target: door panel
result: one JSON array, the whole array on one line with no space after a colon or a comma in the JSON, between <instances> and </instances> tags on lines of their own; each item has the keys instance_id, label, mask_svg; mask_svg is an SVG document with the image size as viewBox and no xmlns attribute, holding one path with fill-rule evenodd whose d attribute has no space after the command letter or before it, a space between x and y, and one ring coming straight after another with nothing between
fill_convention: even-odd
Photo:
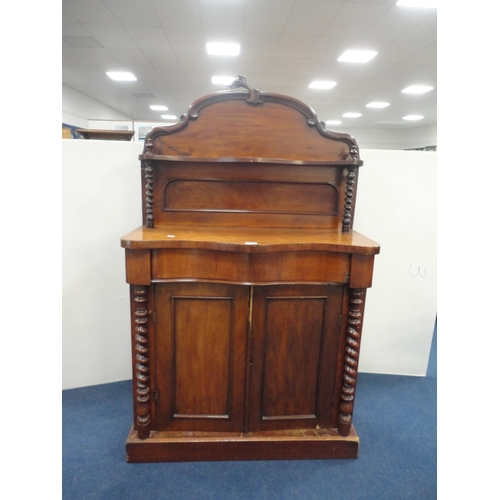
<instances>
[{"instance_id":1,"label":"door panel","mask_svg":"<svg viewBox=\"0 0 500 500\"><path fill-rule=\"evenodd\" d=\"M156 284L155 304L157 316L155 332L156 349L155 372L158 395L156 421L158 430L237 431L243 431L247 332L249 287L201 283Z\"/></svg>"},{"instance_id":2,"label":"door panel","mask_svg":"<svg viewBox=\"0 0 500 500\"><path fill-rule=\"evenodd\" d=\"M191 418L195 415L205 416L209 415L220 418L228 418L230 401L231 333L231 321L232 297L210 297L196 298L174 297L174 327L173 331L174 355L174 417L187 417Z\"/></svg>"},{"instance_id":3,"label":"door panel","mask_svg":"<svg viewBox=\"0 0 500 500\"><path fill-rule=\"evenodd\" d=\"M331 426L331 405L336 367L342 292L342 285L296 285L255 287L253 296L252 343L249 418L249 430L266 430Z\"/></svg>"},{"instance_id":4,"label":"door panel","mask_svg":"<svg viewBox=\"0 0 500 500\"><path fill-rule=\"evenodd\" d=\"M316 412L315 405L319 371L322 329L325 307L326 297L311 298L307 297L286 297L279 298L269 297L267 305L267 319L264 343L263 390L263 399L262 415L263 419L289 418L290 415L308 418L314 417Z\"/></svg>"}]
</instances>

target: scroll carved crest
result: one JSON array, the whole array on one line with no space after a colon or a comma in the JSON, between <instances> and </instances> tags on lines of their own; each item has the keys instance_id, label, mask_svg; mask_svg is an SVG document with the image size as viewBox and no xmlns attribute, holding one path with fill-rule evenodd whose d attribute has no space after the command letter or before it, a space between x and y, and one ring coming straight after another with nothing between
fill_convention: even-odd
<instances>
[{"instance_id":1,"label":"scroll carved crest","mask_svg":"<svg viewBox=\"0 0 500 500\"><path fill-rule=\"evenodd\" d=\"M246 101L252 104L262 104L263 102L260 97L261 92L255 88L251 88L248 84L245 76L239 75L233 82L229 87L232 89L240 88L244 88L248 89L250 93L250 97Z\"/></svg>"},{"instance_id":2,"label":"scroll carved crest","mask_svg":"<svg viewBox=\"0 0 500 500\"><path fill-rule=\"evenodd\" d=\"M288 96L261 91L252 87L248 84L245 76L240 75L228 86L230 90L216 92L198 99L189 106L187 113L182 115L178 123L167 127L158 127L152 130L146 138L144 152L142 159L147 159L147 157L158 153L154 145L155 139L161 136L173 134L187 127L190 122L198 119L200 111L209 106L217 103L234 100L245 100L249 105L260 106L268 102L275 103L290 107L302 113L306 119L309 126L316 128L319 134L326 138L344 143L349 146L349 156L346 161L354 161L359 165L363 164L359 158L359 150L355 140L350 134L332 132L325 128L325 123L319 120L314 110L303 102Z\"/></svg>"}]
</instances>

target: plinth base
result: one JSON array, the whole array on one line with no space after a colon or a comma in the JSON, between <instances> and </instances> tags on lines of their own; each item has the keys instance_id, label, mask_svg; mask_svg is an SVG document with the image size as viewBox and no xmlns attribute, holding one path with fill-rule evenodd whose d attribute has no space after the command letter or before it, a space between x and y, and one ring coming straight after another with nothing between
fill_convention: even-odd
<instances>
[{"instance_id":1,"label":"plinth base","mask_svg":"<svg viewBox=\"0 0 500 500\"><path fill-rule=\"evenodd\" d=\"M149 462L219 461L234 460L276 460L311 459L352 459L358 457L359 439L353 426L349 435L344 437L339 435L336 429L312 429L242 433L175 432L160 431L152 433L150 437L144 440L139 439L135 430L131 429L126 443L127 461L132 463Z\"/></svg>"}]
</instances>

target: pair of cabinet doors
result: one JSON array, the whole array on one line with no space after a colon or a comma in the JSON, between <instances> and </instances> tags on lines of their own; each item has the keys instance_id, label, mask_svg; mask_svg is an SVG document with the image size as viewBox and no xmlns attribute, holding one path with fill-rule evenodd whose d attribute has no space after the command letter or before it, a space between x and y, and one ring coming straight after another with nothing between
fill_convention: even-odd
<instances>
[{"instance_id":1,"label":"pair of cabinet doors","mask_svg":"<svg viewBox=\"0 0 500 500\"><path fill-rule=\"evenodd\" d=\"M205 283L155 283L153 287L155 319L151 357L154 395L153 417L155 429L159 431L244 432L325 427L332 427L332 411L336 380L341 316L344 288L341 284L252 286Z\"/></svg>"}]
</instances>

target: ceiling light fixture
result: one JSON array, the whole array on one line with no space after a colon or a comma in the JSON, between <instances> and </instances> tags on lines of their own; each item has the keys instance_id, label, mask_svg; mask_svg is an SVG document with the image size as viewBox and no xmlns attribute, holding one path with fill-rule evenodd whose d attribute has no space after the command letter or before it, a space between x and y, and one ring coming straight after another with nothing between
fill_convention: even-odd
<instances>
[{"instance_id":1,"label":"ceiling light fixture","mask_svg":"<svg viewBox=\"0 0 500 500\"><path fill-rule=\"evenodd\" d=\"M326 125L340 125L342 122L338 120L328 120L327 122L326 120Z\"/></svg>"},{"instance_id":2,"label":"ceiling light fixture","mask_svg":"<svg viewBox=\"0 0 500 500\"><path fill-rule=\"evenodd\" d=\"M137 79L132 73L126 72L106 72L107 75L112 79L118 81L136 81Z\"/></svg>"},{"instance_id":3,"label":"ceiling light fixture","mask_svg":"<svg viewBox=\"0 0 500 500\"><path fill-rule=\"evenodd\" d=\"M238 56L240 52L240 45L235 43L224 43L210 42L206 44L207 53L211 55L221 55L234 56Z\"/></svg>"},{"instance_id":4,"label":"ceiling light fixture","mask_svg":"<svg viewBox=\"0 0 500 500\"><path fill-rule=\"evenodd\" d=\"M374 51L361 50L347 50L336 60L341 62L345 62L366 63L378 54Z\"/></svg>"},{"instance_id":5,"label":"ceiling light fixture","mask_svg":"<svg viewBox=\"0 0 500 500\"><path fill-rule=\"evenodd\" d=\"M389 106L390 104L386 102L371 102L367 104L366 107L371 108L384 108Z\"/></svg>"},{"instance_id":6,"label":"ceiling light fixture","mask_svg":"<svg viewBox=\"0 0 500 500\"><path fill-rule=\"evenodd\" d=\"M235 77L229 76L213 76L211 80L213 84L230 85L235 79Z\"/></svg>"},{"instance_id":7,"label":"ceiling light fixture","mask_svg":"<svg viewBox=\"0 0 500 500\"><path fill-rule=\"evenodd\" d=\"M332 89L335 85L336 87L337 83L333 81L314 81L310 83L309 88L314 89Z\"/></svg>"},{"instance_id":8,"label":"ceiling light fixture","mask_svg":"<svg viewBox=\"0 0 500 500\"><path fill-rule=\"evenodd\" d=\"M168 110L168 107L163 105L151 105L150 108L151 110L158 111L164 111Z\"/></svg>"},{"instance_id":9,"label":"ceiling light fixture","mask_svg":"<svg viewBox=\"0 0 500 500\"><path fill-rule=\"evenodd\" d=\"M408 115L403 117L404 120L413 121L415 121L423 119L424 117L420 115Z\"/></svg>"},{"instance_id":10,"label":"ceiling light fixture","mask_svg":"<svg viewBox=\"0 0 500 500\"><path fill-rule=\"evenodd\" d=\"M399 0L396 5L408 7L430 8L437 8L437 1L435 0Z\"/></svg>"},{"instance_id":11,"label":"ceiling light fixture","mask_svg":"<svg viewBox=\"0 0 500 500\"><path fill-rule=\"evenodd\" d=\"M413 85L406 88L401 91L402 93L421 94L429 91L433 89L434 88L430 86L420 85Z\"/></svg>"},{"instance_id":12,"label":"ceiling light fixture","mask_svg":"<svg viewBox=\"0 0 500 500\"><path fill-rule=\"evenodd\" d=\"M177 117L174 115L161 115L161 119L162 118L166 120L177 120Z\"/></svg>"},{"instance_id":13,"label":"ceiling light fixture","mask_svg":"<svg viewBox=\"0 0 500 500\"><path fill-rule=\"evenodd\" d=\"M356 118L362 116L362 114L357 112L347 112L342 115L343 117L352 118Z\"/></svg>"}]
</instances>

